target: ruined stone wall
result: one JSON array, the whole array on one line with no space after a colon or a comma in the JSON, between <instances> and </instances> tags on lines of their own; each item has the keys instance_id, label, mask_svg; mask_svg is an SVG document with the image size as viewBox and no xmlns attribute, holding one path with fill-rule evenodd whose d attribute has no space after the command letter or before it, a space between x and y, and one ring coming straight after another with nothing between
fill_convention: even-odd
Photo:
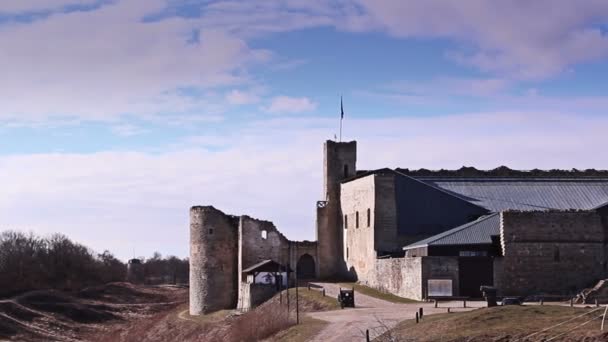
<instances>
[{"instance_id":1,"label":"ruined stone wall","mask_svg":"<svg viewBox=\"0 0 608 342\"><path fill-rule=\"evenodd\" d=\"M552 211L526 212L508 211L501 213L501 242L503 251L502 272L496 274L500 292L504 295L567 294L594 284L597 280L605 277L605 266L604 231L600 215L592 211Z\"/></svg>"},{"instance_id":2,"label":"ruined stone wall","mask_svg":"<svg viewBox=\"0 0 608 342\"><path fill-rule=\"evenodd\" d=\"M288 265L290 261L290 255L289 251L290 243L288 239L279 232L272 222L255 219L248 216L241 216L239 221L238 232L238 278L239 284L242 280L242 270L247 268L261 261L270 259L283 265Z\"/></svg>"},{"instance_id":3,"label":"ruined stone wall","mask_svg":"<svg viewBox=\"0 0 608 342\"><path fill-rule=\"evenodd\" d=\"M346 266L352 276L363 283L369 279L368 273L374 270L376 258L374 242L374 232L376 215L374 215L375 207L375 178L372 174L371 176L365 177L342 184L342 198L341 202L343 215L347 224L342 228L344 238L343 257L346 262ZM371 216L368 225L368 217L367 219L368 208ZM359 223L357 228L357 212L359 217Z\"/></svg>"},{"instance_id":4,"label":"ruined stone wall","mask_svg":"<svg viewBox=\"0 0 608 342\"><path fill-rule=\"evenodd\" d=\"M190 315L199 315L223 309L231 309L236 306L237 294L237 223L234 217L226 215L220 211L210 206L195 206L190 209Z\"/></svg>"},{"instance_id":5,"label":"ruined stone wall","mask_svg":"<svg viewBox=\"0 0 608 342\"><path fill-rule=\"evenodd\" d=\"M391 293L401 297L418 300L422 300L423 296L422 278L423 268L422 258L403 257L405 258L395 258L379 259L375 260L375 270L365 284L381 291Z\"/></svg>"}]
</instances>

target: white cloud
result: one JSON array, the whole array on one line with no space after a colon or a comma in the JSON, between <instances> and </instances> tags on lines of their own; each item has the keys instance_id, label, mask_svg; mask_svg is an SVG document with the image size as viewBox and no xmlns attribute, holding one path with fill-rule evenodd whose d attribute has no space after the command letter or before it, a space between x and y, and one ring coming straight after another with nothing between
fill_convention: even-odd
<instances>
[{"instance_id":1,"label":"white cloud","mask_svg":"<svg viewBox=\"0 0 608 342\"><path fill-rule=\"evenodd\" d=\"M147 130L141 127L131 124L120 124L112 127L112 131L116 134L120 136L128 137L138 135L147 132Z\"/></svg>"},{"instance_id":2,"label":"white cloud","mask_svg":"<svg viewBox=\"0 0 608 342\"><path fill-rule=\"evenodd\" d=\"M545 0L526 3L516 2L491 2L483 0L459 1L424 0L407 2L396 0L356 0L363 8L362 14L345 22L345 29L358 30L381 30L398 37L432 37L447 38L470 45L467 49L452 51L451 56L461 62L473 65L484 71L522 78L540 78L553 75L573 64L596 60L608 56L608 36L593 25L598 22L608 22L608 2L601 0L574 1L564 0Z\"/></svg>"},{"instance_id":3,"label":"white cloud","mask_svg":"<svg viewBox=\"0 0 608 342\"><path fill-rule=\"evenodd\" d=\"M233 90L226 94L226 100L231 104L239 105L250 104L256 103L260 101L260 97L256 94L252 92L248 92L239 90Z\"/></svg>"},{"instance_id":4,"label":"white cloud","mask_svg":"<svg viewBox=\"0 0 608 342\"><path fill-rule=\"evenodd\" d=\"M70 5L89 5L97 3L99 0L13 0L8 0L0 2L0 13L4 13L8 14L13 13L19 13L37 11L51 10L60 9Z\"/></svg>"},{"instance_id":5,"label":"white cloud","mask_svg":"<svg viewBox=\"0 0 608 342\"><path fill-rule=\"evenodd\" d=\"M192 141L221 143L222 149L212 150L179 148L161 153L115 152L18 155L0 157L0 174L2 193L0 200L0 228L31 229L40 233L61 231L99 250L110 248L123 258L129 258L135 245L137 255L150 255L154 250L186 256L188 249L188 207L210 204L229 213L250 215L274 221L287 236L294 239L314 239L314 202L321 198L322 141L331 137L335 124L334 120L278 117L272 120L255 122L227 136L194 137ZM603 127L608 126L608 118L568 115L557 112L501 112L422 118L344 120L345 140L356 138L359 143L358 167L363 170L383 167L434 168L458 168L464 165L490 169L502 165L523 169L542 168L608 168L608 161L599 157L608 142Z\"/></svg>"},{"instance_id":6,"label":"white cloud","mask_svg":"<svg viewBox=\"0 0 608 342\"><path fill-rule=\"evenodd\" d=\"M307 112L315 110L318 105L307 97L299 97L277 96L272 99L269 106L265 110L271 113L294 113Z\"/></svg>"},{"instance_id":7,"label":"white cloud","mask_svg":"<svg viewBox=\"0 0 608 342\"><path fill-rule=\"evenodd\" d=\"M194 31L200 26L195 20L172 18L154 22L141 21L144 16L160 11L164 6L164 0L144 1L120 1L104 6L97 10L84 12L58 13L31 23L16 23L0 26L0 65L4 66L0 83L0 101L3 105L0 120L33 121L72 116L84 119L105 120L115 119L124 114L148 115L166 111L174 111L185 102L191 102L191 111L206 112L206 107L178 93L178 89L191 88L202 90L204 102L204 88L248 82L247 76L240 71L244 66L264 60L267 56L266 52L249 48L244 40L221 30L205 29L200 31L200 42L188 43Z\"/></svg>"}]
</instances>

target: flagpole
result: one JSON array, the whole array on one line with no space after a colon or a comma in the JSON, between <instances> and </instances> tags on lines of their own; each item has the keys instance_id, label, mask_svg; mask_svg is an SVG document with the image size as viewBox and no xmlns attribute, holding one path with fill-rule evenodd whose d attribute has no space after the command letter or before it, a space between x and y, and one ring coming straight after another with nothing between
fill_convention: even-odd
<instances>
[{"instance_id":1,"label":"flagpole","mask_svg":"<svg viewBox=\"0 0 608 342\"><path fill-rule=\"evenodd\" d=\"M341 108L340 123L340 127L339 142L341 142L342 138L342 128L344 113L343 108L343 104L342 95L341 97Z\"/></svg>"}]
</instances>

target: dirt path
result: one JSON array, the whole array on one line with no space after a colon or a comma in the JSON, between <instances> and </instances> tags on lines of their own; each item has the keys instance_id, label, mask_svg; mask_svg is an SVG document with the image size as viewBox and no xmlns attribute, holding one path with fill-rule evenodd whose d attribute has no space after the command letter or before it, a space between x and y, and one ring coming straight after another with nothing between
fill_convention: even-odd
<instances>
[{"instance_id":1,"label":"dirt path","mask_svg":"<svg viewBox=\"0 0 608 342\"><path fill-rule=\"evenodd\" d=\"M398 304L375 298L356 292L355 296L356 308L340 310L310 313L308 315L313 318L330 322L312 341L323 341L327 342L338 341L364 340L366 330L370 330L370 338L373 339L394 326L399 322L406 319L413 319L419 308L423 308L424 315L440 313L446 313L449 306L455 312L472 310L479 307L485 306L485 303L477 302L467 302L467 308L462 308L462 302L442 302L439 308L435 308L433 303ZM339 286L331 283L314 283L324 287L328 296L337 297Z\"/></svg>"}]
</instances>

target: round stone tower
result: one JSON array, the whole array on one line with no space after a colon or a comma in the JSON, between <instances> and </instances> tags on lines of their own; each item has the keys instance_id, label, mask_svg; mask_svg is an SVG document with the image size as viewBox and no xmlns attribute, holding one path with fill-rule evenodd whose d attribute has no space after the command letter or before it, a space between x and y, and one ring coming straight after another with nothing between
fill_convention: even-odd
<instances>
[{"instance_id":1,"label":"round stone tower","mask_svg":"<svg viewBox=\"0 0 608 342\"><path fill-rule=\"evenodd\" d=\"M236 307L237 297L237 243L238 221L235 217L229 216L210 206L195 206L190 209L190 315L198 315L224 309L232 309Z\"/></svg>"}]
</instances>

